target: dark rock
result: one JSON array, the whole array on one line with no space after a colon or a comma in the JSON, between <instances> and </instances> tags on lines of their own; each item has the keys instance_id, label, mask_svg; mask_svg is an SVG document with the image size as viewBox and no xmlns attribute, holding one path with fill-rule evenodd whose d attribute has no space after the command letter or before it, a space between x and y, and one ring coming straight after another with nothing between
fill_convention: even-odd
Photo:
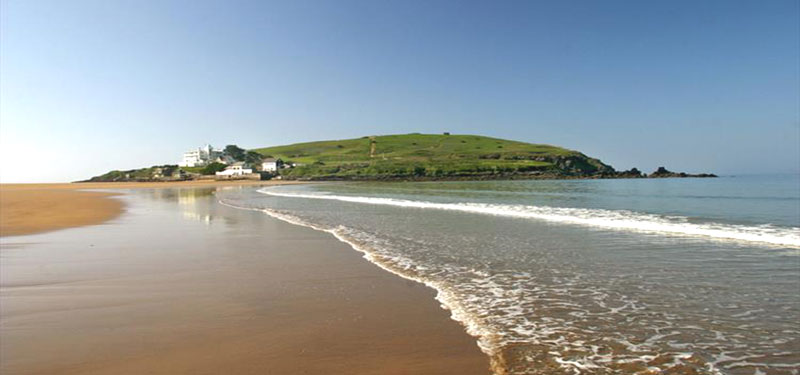
<instances>
[{"instance_id":1,"label":"dark rock","mask_svg":"<svg viewBox=\"0 0 800 375\"><path fill-rule=\"evenodd\" d=\"M659 168L648 176L648 178L682 178L693 177L702 178L717 177L716 175L707 173L697 174L689 174L682 172L674 172L670 171L663 167L659 167Z\"/></svg>"},{"instance_id":2,"label":"dark rock","mask_svg":"<svg viewBox=\"0 0 800 375\"><path fill-rule=\"evenodd\" d=\"M620 178L641 178L646 176L640 171L635 167L627 171L621 171L616 173L615 177Z\"/></svg>"}]
</instances>

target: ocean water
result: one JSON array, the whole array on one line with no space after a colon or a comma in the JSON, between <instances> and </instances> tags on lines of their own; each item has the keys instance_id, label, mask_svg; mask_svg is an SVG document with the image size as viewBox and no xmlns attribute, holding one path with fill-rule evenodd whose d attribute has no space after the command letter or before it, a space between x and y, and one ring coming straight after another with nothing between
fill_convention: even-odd
<instances>
[{"instance_id":1,"label":"ocean water","mask_svg":"<svg viewBox=\"0 0 800 375\"><path fill-rule=\"evenodd\" d=\"M472 334L483 351L490 356L495 374L800 374L800 175L743 176L709 179L336 183L276 187L219 192L220 203L261 212L294 223L330 232L385 270L436 288L441 305Z\"/></svg>"}]
</instances>

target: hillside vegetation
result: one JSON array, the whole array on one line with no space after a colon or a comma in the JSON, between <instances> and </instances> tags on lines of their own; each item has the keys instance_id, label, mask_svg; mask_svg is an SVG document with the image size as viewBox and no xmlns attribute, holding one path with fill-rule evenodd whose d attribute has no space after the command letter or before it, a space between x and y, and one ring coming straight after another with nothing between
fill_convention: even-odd
<instances>
[{"instance_id":1,"label":"hillside vegetation","mask_svg":"<svg viewBox=\"0 0 800 375\"><path fill-rule=\"evenodd\" d=\"M112 182L135 181L148 181L152 180L154 175L162 176L169 176L182 169L176 165L161 165L137 169L125 170L113 170L104 174L90 178L84 182Z\"/></svg>"},{"instance_id":2,"label":"hillside vegetation","mask_svg":"<svg viewBox=\"0 0 800 375\"><path fill-rule=\"evenodd\" d=\"M717 177L711 173L691 174L670 171L662 167L647 176L635 168L625 171L615 171L612 167L579 152L549 145L528 143L473 135L436 135L415 133L403 135L371 136L352 139L312 142L247 150L229 144L225 149L224 156L259 169L263 158L279 158L291 167L278 170L280 178L322 180L463 179L547 178L638 178ZM94 182L131 181L170 181L205 178L225 168L225 164L216 161L208 165L195 167L180 167L176 165L164 165L123 171L115 170L87 180ZM276 172L260 173L260 178L272 178Z\"/></svg>"},{"instance_id":3,"label":"hillside vegetation","mask_svg":"<svg viewBox=\"0 0 800 375\"><path fill-rule=\"evenodd\" d=\"M282 158L285 162L296 163L296 167L282 170L281 174L288 178L333 179L416 178L487 178L518 175L542 175L585 176L614 172L613 168L579 152L548 145L527 143L473 135L451 135L407 134L367 137L352 139L303 143L252 150L266 157Z\"/></svg>"}]
</instances>

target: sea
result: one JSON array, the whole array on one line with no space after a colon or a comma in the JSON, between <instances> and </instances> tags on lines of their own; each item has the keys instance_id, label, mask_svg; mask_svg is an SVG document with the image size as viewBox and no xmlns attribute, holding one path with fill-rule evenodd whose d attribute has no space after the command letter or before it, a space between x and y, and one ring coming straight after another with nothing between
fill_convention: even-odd
<instances>
[{"instance_id":1,"label":"sea","mask_svg":"<svg viewBox=\"0 0 800 375\"><path fill-rule=\"evenodd\" d=\"M353 182L279 186L218 192L217 200L228 206L257 211L288 222L329 232L384 270L435 288L438 301L472 336L490 358L494 374L800 374L800 175L750 175L697 178L583 180L529 180L450 182Z\"/></svg>"}]
</instances>

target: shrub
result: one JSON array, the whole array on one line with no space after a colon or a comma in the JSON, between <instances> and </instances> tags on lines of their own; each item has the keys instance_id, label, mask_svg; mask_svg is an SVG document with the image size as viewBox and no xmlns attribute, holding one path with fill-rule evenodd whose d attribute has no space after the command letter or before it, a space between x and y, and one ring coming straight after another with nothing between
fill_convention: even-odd
<instances>
[{"instance_id":1,"label":"shrub","mask_svg":"<svg viewBox=\"0 0 800 375\"><path fill-rule=\"evenodd\" d=\"M226 166L226 165L221 163L215 162L214 162L210 164L201 169L200 173L204 175L212 175L219 171L225 170Z\"/></svg>"}]
</instances>

